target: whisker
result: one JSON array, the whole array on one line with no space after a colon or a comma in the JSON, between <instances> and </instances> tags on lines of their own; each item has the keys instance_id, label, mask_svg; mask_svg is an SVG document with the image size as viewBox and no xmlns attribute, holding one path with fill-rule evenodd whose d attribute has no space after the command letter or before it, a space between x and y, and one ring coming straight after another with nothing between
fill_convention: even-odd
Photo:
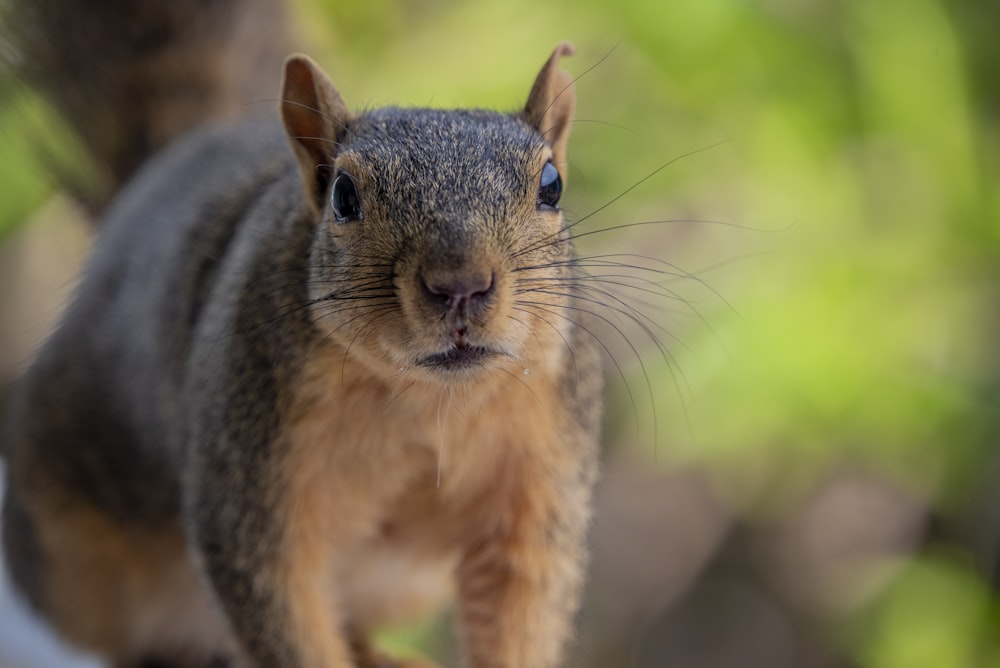
<instances>
[{"instance_id":1,"label":"whisker","mask_svg":"<svg viewBox=\"0 0 1000 668\"><path fill-rule=\"evenodd\" d=\"M553 323L546 318L537 314L533 316L550 327L562 341L565 349L569 353L574 369L575 375L579 374L575 351L563 334ZM536 333L530 328L537 341L540 336ZM508 317L520 323L521 322L509 314Z\"/></svg>"},{"instance_id":2,"label":"whisker","mask_svg":"<svg viewBox=\"0 0 1000 668\"><path fill-rule=\"evenodd\" d=\"M516 302L521 306L532 307L563 318L578 327L589 335L600 345L611 360L622 380L632 408L636 423L636 430L640 431L640 423L637 406L631 387L623 370L607 344L595 333L578 320L571 318L560 310L573 311L588 315L602 320L618 333L632 352L642 371L653 410L654 434L654 444L656 440L656 429L655 406L652 395L652 386L638 350L623 331L613 322L601 314L582 307L567 305L554 305L543 302L528 301L521 299Z\"/></svg>"},{"instance_id":3,"label":"whisker","mask_svg":"<svg viewBox=\"0 0 1000 668\"><path fill-rule=\"evenodd\" d=\"M696 282L710 292L735 315L742 320L742 316L734 307L721 293L703 278L676 265L665 260L634 254L603 254L605 255L583 256L580 261L571 259L529 267L519 268L514 271L533 270L543 270L551 266L573 266L580 269L614 267L665 275ZM623 263L608 259L615 257L633 257L642 259L668 267L673 271L627 263ZM669 291L673 295L677 295L673 291ZM664 286L653 283L660 287Z\"/></svg>"},{"instance_id":4,"label":"whisker","mask_svg":"<svg viewBox=\"0 0 1000 668\"><path fill-rule=\"evenodd\" d=\"M644 320L648 320L656 327L662 330L680 345L690 351L689 347L674 334L640 312L636 311L623 302L621 307L611 306L597 299L576 295L578 300L593 304L625 317L638 326L657 348L664 360L669 366L674 360L666 347ZM537 290L537 292L554 296L570 297L571 295L554 291L542 290ZM625 339L629 339L620 328L617 332ZM604 293L610 298L620 301L613 294ZM610 319L601 318L610 324Z\"/></svg>"},{"instance_id":5,"label":"whisker","mask_svg":"<svg viewBox=\"0 0 1000 668\"><path fill-rule=\"evenodd\" d=\"M578 276L540 277L530 277L519 279L519 284L528 284L530 287L520 288L523 292L533 289L530 285L536 283L544 284L553 282L558 283L565 283L583 288L588 287L587 283L597 283L614 286L628 290L632 290L648 294L664 299L680 301L689 301L676 293L650 280L623 274L582 274ZM654 304L639 302L654 309ZM628 281L636 281L652 287L648 287Z\"/></svg>"},{"instance_id":6,"label":"whisker","mask_svg":"<svg viewBox=\"0 0 1000 668\"><path fill-rule=\"evenodd\" d=\"M727 143L730 139L724 139L710 145L691 150L681 154L665 162L612 198L589 213L571 223L564 226L557 232L549 236L554 239L567 232L611 206L641 185L646 182L665 169L686 158L714 149L723 144ZM519 252L518 255L534 251L545 245L543 242L542 246L531 246ZM574 239L583 235L575 235Z\"/></svg>"}]
</instances>

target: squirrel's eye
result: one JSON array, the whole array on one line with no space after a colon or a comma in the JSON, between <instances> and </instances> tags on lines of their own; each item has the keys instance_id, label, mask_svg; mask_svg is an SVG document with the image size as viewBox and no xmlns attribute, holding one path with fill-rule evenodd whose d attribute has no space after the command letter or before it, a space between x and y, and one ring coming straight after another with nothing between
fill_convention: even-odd
<instances>
[{"instance_id":1,"label":"squirrel's eye","mask_svg":"<svg viewBox=\"0 0 1000 668\"><path fill-rule=\"evenodd\" d=\"M336 177L333 184L331 198L331 204L334 215L337 221L342 223L363 218L360 200L353 180L347 173L341 172Z\"/></svg>"},{"instance_id":2,"label":"squirrel's eye","mask_svg":"<svg viewBox=\"0 0 1000 668\"><path fill-rule=\"evenodd\" d=\"M562 190L562 181L558 171L552 162L547 162L544 166L541 172L538 195L538 203L539 207L545 206L551 208L556 208L560 198Z\"/></svg>"}]
</instances>

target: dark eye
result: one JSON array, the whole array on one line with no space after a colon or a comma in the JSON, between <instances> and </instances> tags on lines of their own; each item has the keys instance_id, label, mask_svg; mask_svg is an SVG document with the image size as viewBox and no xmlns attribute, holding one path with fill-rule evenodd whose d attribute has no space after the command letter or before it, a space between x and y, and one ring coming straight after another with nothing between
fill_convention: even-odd
<instances>
[{"instance_id":1,"label":"dark eye","mask_svg":"<svg viewBox=\"0 0 1000 668\"><path fill-rule=\"evenodd\" d=\"M544 166L541 172L538 195L538 201L539 207L545 206L552 208L556 208L560 199L562 188L562 181L559 172L551 162L547 162Z\"/></svg>"},{"instance_id":2,"label":"dark eye","mask_svg":"<svg viewBox=\"0 0 1000 668\"><path fill-rule=\"evenodd\" d=\"M336 177L332 187L331 204L336 221L342 223L354 220L361 220L363 216L360 200L354 181L347 173L341 172Z\"/></svg>"}]
</instances>

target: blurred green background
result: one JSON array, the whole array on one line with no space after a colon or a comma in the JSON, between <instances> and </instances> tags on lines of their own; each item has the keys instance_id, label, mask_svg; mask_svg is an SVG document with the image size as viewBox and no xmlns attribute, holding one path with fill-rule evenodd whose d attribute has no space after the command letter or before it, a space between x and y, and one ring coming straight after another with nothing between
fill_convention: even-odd
<instances>
[{"instance_id":1,"label":"blurred green background","mask_svg":"<svg viewBox=\"0 0 1000 668\"><path fill-rule=\"evenodd\" d=\"M519 108L535 74L558 41L571 39L579 50L564 66L579 78L565 208L578 227L583 255L613 254L635 266L616 292L665 331L653 330L669 353L662 356L643 328L610 311L640 355L609 328L608 340L626 381L611 367L610 455L639 462L652 475L680 468L705 470L716 493L749 525L765 525L791 514L834 470L862 470L919 505L929 528L906 553L869 561L844 587L847 591L878 576L878 584L845 614L820 613L822 634L848 665L887 667L1000 666L1000 625L988 580L999 521L990 492L1000 481L996 457L1000 427L1000 217L998 108L1000 104L1000 4L967 0L683 0L657 0L461 3L444 0L343 2L300 0L297 9L305 42L355 109L390 104ZM73 165L52 117L29 91L8 76L0 88L0 239L13 239L54 192L41 157ZM622 274L619 268L597 268L594 273Z\"/></svg>"}]
</instances>

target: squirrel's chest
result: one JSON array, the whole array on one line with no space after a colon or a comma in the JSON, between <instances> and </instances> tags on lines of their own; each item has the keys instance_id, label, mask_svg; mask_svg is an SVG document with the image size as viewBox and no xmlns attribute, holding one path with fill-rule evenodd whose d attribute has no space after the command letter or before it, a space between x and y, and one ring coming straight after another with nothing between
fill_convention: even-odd
<instances>
[{"instance_id":1,"label":"squirrel's chest","mask_svg":"<svg viewBox=\"0 0 1000 668\"><path fill-rule=\"evenodd\" d=\"M364 379L327 374L311 379L286 425L288 502L303 534L333 547L337 562L332 564L342 600L360 625L414 612L448 598L452 570L463 543L484 525L483 518L498 512L511 486L503 480L521 479L527 468L553 469L552 458L564 452L554 386L513 381L475 393L475 388L438 388L405 384L389 389Z\"/></svg>"},{"instance_id":2,"label":"squirrel's chest","mask_svg":"<svg viewBox=\"0 0 1000 668\"><path fill-rule=\"evenodd\" d=\"M560 422L565 415L556 386L543 382L527 383L505 377L498 383L454 388L407 384L404 378L396 388L358 376L326 374L308 380L284 432L292 452L288 462L292 483L315 487L329 497L351 496L353 507L371 522L381 522L396 508L419 508L442 513L452 506L468 506L471 499L489 495L498 470L510 467L510 461L546 466L544 459L560 448ZM334 505L340 498L328 498L323 500ZM420 503L407 498L416 495Z\"/></svg>"}]
</instances>

